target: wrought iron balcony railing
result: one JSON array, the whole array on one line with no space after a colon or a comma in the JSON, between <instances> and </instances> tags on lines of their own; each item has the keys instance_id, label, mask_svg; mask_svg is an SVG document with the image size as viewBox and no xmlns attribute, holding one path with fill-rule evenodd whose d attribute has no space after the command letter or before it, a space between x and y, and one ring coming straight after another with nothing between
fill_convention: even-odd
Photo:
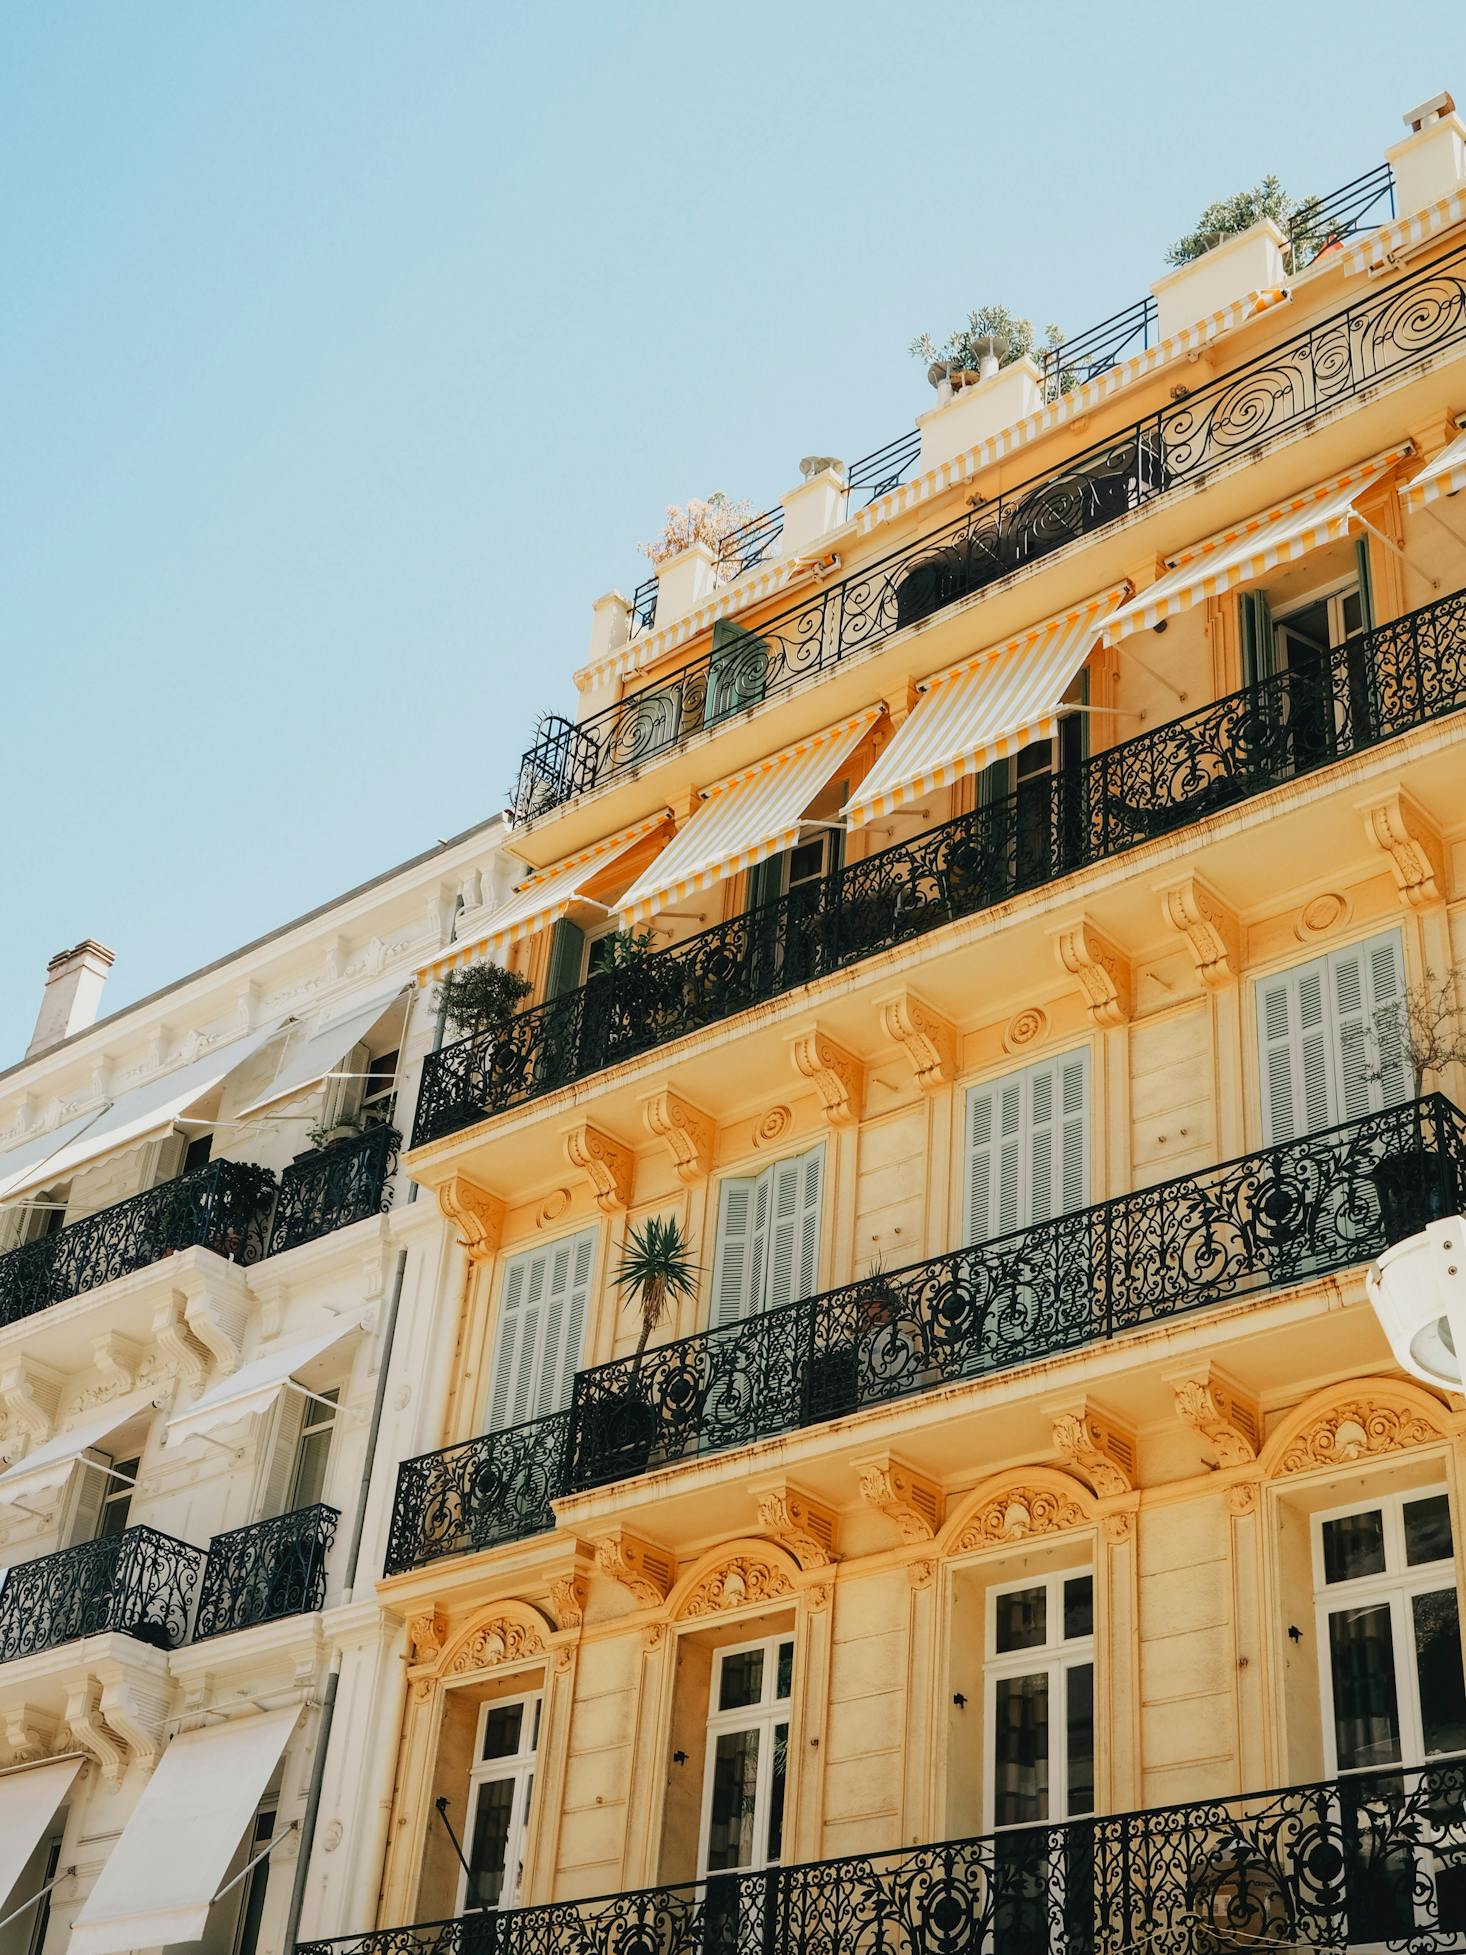
<instances>
[{"instance_id":1,"label":"wrought iron balcony railing","mask_svg":"<svg viewBox=\"0 0 1466 1955\"><path fill-rule=\"evenodd\" d=\"M578 724L549 715L522 765L514 799L517 818L528 819L666 753L689 738L1037 562L1181 485L1191 483L1330 408L1466 338L1466 246L1338 312L1070 459L836 582L773 618L747 626L720 619L707 649L676 672Z\"/></svg>"},{"instance_id":2,"label":"wrought iron balcony railing","mask_svg":"<svg viewBox=\"0 0 1466 1955\"><path fill-rule=\"evenodd\" d=\"M556 1525L550 1500L565 1490L570 1430L570 1414L564 1411L400 1463L384 1571L395 1574L452 1554L478 1550L545 1531Z\"/></svg>"},{"instance_id":3,"label":"wrought iron balcony railing","mask_svg":"<svg viewBox=\"0 0 1466 1955\"><path fill-rule=\"evenodd\" d=\"M213 1537L208 1549L193 1634L194 1642L290 1616L320 1610L325 1600L326 1559L335 1537L339 1512L319 1503Z\"/></svg>"},{"instance_id":4,"label":"wrought iron balcony railing","mask_svg":"<svg viewBox=\"0 0 1466 1955\"><path fill-rule=\"evenodd\" d=\"M1149 1324L1364 1262L1435 1215L1453 1212L1466 1194L1466 1118L1444 1096L1432 1095L956 1251L578 1373L569 1411L407 1461L400 1468L387 1557L388 1574L549 1529L555 1498L1090 1345Z\"/></svg>"},{"instance_id":5,"label":"wrought iron balcony railing","mask_svg":"<svg viewBox=\"0 0 1466 1955\"><path fill-rule=\"evenodd\" d=\"M875 1955L1228 1955L1259 1949L1339 1951L1376 1946L1419 1954L1460 1949L1466 1914L1466 1766L1454 1757L1421 1768L1381 1770L1283 1789L1009 1830L955 1841L801 1864L589 1899L559 1902L297 1944L297 1955L546 1955L572 1947L580 1955L777 1955L832 1955L832 1951L869 1950Z\"/></svg>"},{"instance_id":6,"label":"wrought iron balcony railing","mask_svg":"<svg viewBox=\"0 0 1466 1955\"><path fill-rule=\"evenodd\" d=\"M0 1663L31 1655L75 1640L109 1631L125 1634L161 1650L177 1648L187 1639L191 1610L203 1567L204 1550L141 1525L11 1567L0 1584Z\"/></svg>"},{"instance_id":7,"label":"wrought iron balcony railing","mask_svg":"<svg viewBox=\"0 0 1466 1955\"><path fill-rule=\"evenodd\" d=\"M1093 756L1078 766L1027 782L1012 794L671 947L598 974L585 985L517 1015L501 1035L450 1043L425 1060L413 1137L420 1145L711 1024L904 941L1128 850L1466 705L1466 593L1457 593L1348 642L1307 670L1288 670Z\"/></svg>"},{"instance_id":8,"label":"wrought iron balcony railing","mask_svg":"<svg viewBox=\"0 0 1466 1955\"><path fill-rule=\"evenodd\" d=\"M297 1158L282 1171L269 1242L269 1254L273 1256L386 1210L391 1206L390 1180L396 1168L401 1135L390 1125L380 1125Z\"/></svg>"},{"instance_id":9,"label":"wrought iron balcony railing","mask_svg":"<svg viewBox=\"0 0 1466 1955\"><path fill-rule=\"evenodd\" d=\"M95 1213L42 1240L20 1246L0 1256L0 1327L191 1247L202 1246L240 1263L255 1263L265 1254L275 1190L274 1173L250 1164L219 1160Z\"/></svg>"}]
</instances>

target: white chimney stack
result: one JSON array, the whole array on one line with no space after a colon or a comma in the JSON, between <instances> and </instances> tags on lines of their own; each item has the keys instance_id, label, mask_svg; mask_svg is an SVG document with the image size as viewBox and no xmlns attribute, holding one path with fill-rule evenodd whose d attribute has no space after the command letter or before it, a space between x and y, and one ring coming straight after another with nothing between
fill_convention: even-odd
<instances>
[{"instance_id":1,"label":"white chimney stack","mask_svg":"<svg viewBox=\"0 0 1466 1955\"><path fill-rule=\"evenodd\" d=\"M114 962L114 953L98 942L89 939L52 957L48 964L44 991L33 1036L25 1054L27 1058L49 1049L96 1021L108 970Z\"/></svg>"}]
</instances>

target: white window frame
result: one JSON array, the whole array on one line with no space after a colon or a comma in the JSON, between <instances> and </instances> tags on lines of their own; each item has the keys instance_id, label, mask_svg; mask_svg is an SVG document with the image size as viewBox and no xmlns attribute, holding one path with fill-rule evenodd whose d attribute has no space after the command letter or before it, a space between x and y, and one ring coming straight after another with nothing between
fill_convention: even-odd
<instances>
[{"instance_id":1,"label":"white window frame","mask_svg":"<svg viewBox=\"0 0 1466 1955\"><path fill-rule=\"evenodd\" d=\"M467 1823L464 1832L463 1851L471 1866L474 1858L479 1788L486 1783L512 1781L510 1821L506 1837L504 1882L499 1901L491 1906L491 1912L516 1907L523 1878L533 1784L538 1760L538 1742L543 1714L543 1691L532 1691L519 1696L489 1699L481 1705L475 1729L474 1762L468 1776ZM491 1713L522 1705L519 1751L490 1760L482 1758L486 1726ZM460 1865L455 1913L461 1916L478 1904L470 1897L468 1872Z\"/></svg>"},{"instance_id":2,"label":"white window frame","mask_svg":"<svg viewBox=\"0 0 1466 1955\"><path fill-rule=\"evenodd\" d=\"M1274 1132L1265 998L1270 987L1316 968L1321 974L1324 1020L1328 1033L1327 1054L1329 1114L1322 1126L1309 1127L1304 1122L1294 1139L1305 1139L1308 1133L1327 1131L1353 1117L1347 1112L1348 1076L1340 1033L1336 983L1336 966L1349 957L1358 957L1366 984L1370 952L1387 942L1393 943L1399 988L1396 1004L1403 1015L1410 990L1404 931L1398 926L1391 925L1256 975L1252 984L1253 1054L1257 1072L1255 1089L1260 1141L1264 1147L1285 1144ZM1364 1021L1372 1068L1380 1066L1384 1057L1372 1015ZM1383 1082L1373 1081L1368 1097L1382 1107L1399 1103L1385 1098ZM1303 1090L1302 1080L1292 1082L1295 1100ZM1419 1086L1407 1079L1407 1098ZM1402 1061L1408 1075L1408 1056Z\"/></svg>"},{"instance_id":3,"label":"white window frame","mask_svg":"<svg viewBox=\"0 0 1466 1955\"><path fill-rule=\"evenodd\" d=\"M596 1298L597 1265L601 1250L600 1231L593 1223L543 1243L530 1244L503 1258L499 1274L487 1373L483 1387L483 1414L486 1431L510 1430L568 1407L575 1373L584 1362L586 1343ZM547 1270L553 1268L553 1256L562 1249L574 1259L576 1243L588 1238L590 1259L580 1326L563 1401L555 1406L545 1406L546 1366L552 1355L548 1347L548 1320L543 1302L538 1306L540 1314L536 1348L522 1421L513 1416L512 1393L503 1424L494 1423L494 1397L499 1371L509 1289L515 1266L544 1256ZM520 1365L524 1359L519 1341L515 1345L515 1363ZM522 1314L525 1307L521 1302L519 1338L523 1336ZM572 1284L567 1297L572 1295L576 1285Z\"/></svg>"},{"instance_id":4,"label":"white window frame","mask_svg":"<svg viewBox=\"0 0 1466 1955\"><path fill-rule=\"evenodd\" d=\"M1357 569L1333 579L1289 602L1287 610L1269 616L1274 636L1274 656L1279 660L1279 669L1286 669L1283 646L1278 636L1280 629L1287 628L1293 618L1321 603L1328 605L1329 651L1337 650L1346 643L1350 635L1344 628L1343 606L1349 596L1360 598L1362 621L1363 617L1363 594Z\"/></svg>"},{"instance_id":5,"label":"white window frame","mask_svg":"<svg viewBox=\"0 0 1466 1955\"><path fill-rule=\"evenodd\" d=\"M1399 1726L1399 1759L1392 1765L1373 1764L1351 1768L1344 1775L1416 1768L1427 1764L1411 1601L1415 1595L1450 1590L1457 1598L1458 1624L1461 1616L1454 1550L1458 1517L1444 1480L1322 1509L1309 1517L1315 1597L1315 1633L1327 1777L1339 1776L1329 1628L1329 1616L1344 1609L1389 1604ZM1383 1573L1330 1584L1325 1581L1323 1530L1325 1522L1377 1511L1382 1513L1386 1565ZM1440 1560L1411 1567L1406 1558L1403 1509L1408 1504L1439 1496L1447 1497L1453 1543L1451 1552Z\"/></svg>"},{"instance_id":6,"label":"white window frame","mask_svg":"<svg viewBox=\"0 0 1466 1955\"><path fill-rule=\"evenodd\" d=\"M1027 1825L1058 1825L1068 1820L1068 1671L1086 1666L1090 1667L1095 1717L1095 1773L1098 1765L1098 1705L1094 1625L1098 1583L1093 1563L1079 1563L1046 1573L1038 1572L989 1586L984 1597L983 1792L985 1831L1021 1833ZM996 1787L997 1685L1006 1678L1046 1674L1049 1694L1049 1812L1042 1820L996 1825ZM1041 1588L1045 1588L1045 1642L1021 1650L997 1651L997 1602L1005 1595ZM1063 1637L1063 1590L1066 1582L1087 1576L1091 1582L1091 1631L1086 1637ZM1094 1803L1088 1818L1098 1807L1098 1785Z\"/></svg>"},{"instance_id":7,"label":"white window frame","mask_svg":"<svg viewBox=\"0 0 1466 1955\"><path fill-rule=\"evenodd\" d=\"M767 1838L773 1780L776 1725L784 1723L790 1736L786 1745L785 1826L789 1816L788 1797L793 1756L793 1662L791 1661L790 1696L776 1697L779 1649L788 1644L797 1654L797 1645L792 1630L714 1651L710 1684L698 1850L698 1879L716 1879L781 1864L762 1858L762 1844ZM708 1873L712 1795L718 1736L755 1730L760 1733L752 1831L760 1853L754 1866ZM757 1650L764 1652L762 1691L758 1703L724 1710L717 1708L725 1660Z\"/></svg>"},{"instance_id":8,"label":"white window frame","mask_svg":"<svg viewBox=\"0 0 1466 1955\"><path fill-rule=\"evenodd\" d=\"M1006 1085L1017 1085L1024 1098L1018 1134L1019 1176L1016 1231L1032 1228L1066 1214L1079 1212L1092 1203L1094 1182L1094 1066L1091 1046L1087 1041L1017 1067L969 1082L962 1097L960 1212L961 1242L968 1248L999 1237L1007 1231L975 1233L972 1185L974 1148L972 1138L973 1104L978 1095L999 1094ZM1064 1067L1078 1059L1083 1077L1083 1145L1079 1176L1081 1200L1072 1208L1065 1203L1062 1131L1056 1137L1055 1184L1056 1203L1049 1217L1034 1217L1032 1193L1032 1080L1041 1072L1053 1072L1056 1094L1062 1096ZM995 1164L999 1158L996 1129L989 1153ZM1063 1116L1060 1105L1052 1125L1061 1131ZM995 1118L1000 1116L1000 1101L994 1097Z\"/></svg>"}]
</instances>

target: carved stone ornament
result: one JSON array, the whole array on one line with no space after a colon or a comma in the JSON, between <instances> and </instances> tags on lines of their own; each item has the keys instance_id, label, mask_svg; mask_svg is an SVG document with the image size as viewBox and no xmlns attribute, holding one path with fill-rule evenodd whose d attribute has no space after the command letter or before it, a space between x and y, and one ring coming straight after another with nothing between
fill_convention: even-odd
<instances>
[{"instance_id":1,"label":"carved stone ornament","mask_svg":"<svg viewBox=\"0 0 1466 1955\"><path fill-rule=\"evenodd\" d=\"M102 1715L100 1703L101 1686L93 1676L84 1676L71 1683L67 1691L62 1729L58 1736L58 1751L73 1749L82 1751L100 1767L104 1780L113 1787L119 1782L128 1761L127 1747L108 1727Z\"/></svg>"},{"instance_id":2,"label":"carved stone ornament","mask_svg":"<svg viewBox=\"0 0 1466 1955\"><path fill-rule=\"evenodd\" d=\"M1105 1029L1127 1024L1132 1014L1132 978L1129 958L1088 920L1082 918L1054 932L1056 956L1062 968L1076 980L1094 1022Z\"/></svg>"},{"instance_id":3,"label":"carved stone ornament","mask_svg":"<svg viewBox=\"0 0 1466 1955\"><path fill-rule=\"evenodd\" d=\"M934 1559L923 1557L909 1563L907 1571L909 1585L915 1589L923 1589L932 1585L938 1568Z\"/></svg>"},{"instance_id":4,"label":"carved stone ornament","mask_svg":"<svg viewBox=\"0 0 1466 1955\"><path fill-rule=\"evenodd\" d=\"M1260 1415L1256 1404L1213 1369L1206 1376L1177 1382L1173 1387L1177 1414L1206 1440L1214 1451L1218 1467L1243 1466L1256 1459L1260 1433Z\"/></svg>"},{"instance_id":5,"label":"carved stone ornament","mask_svg":"<svg viewBox=\"0 0 1466 1955\"><path fill-rule=\"evenodd\" d=\"M1336 1405L1309 1423L1286 1447L1276 1469L1280 1475L1345 1464L1431 1442L1442 1436L1442 1428L1410 1406L1360 1399Z\"/></svg>"},{"instance_id":6,"label":"carved stone ornament","mask_svg":"<svg viewBox=\"0 0 1466 1955\"><path fill-rule=\"evenodd\" d=\"M596 1546L596 1565L601 1572L617 1582L643 1607L659 1607L665 1602L675 1579L675 1561L668 1551L622 1529L599 1540Z\"/></svg>"},{"instance_id":7,"label":"carved stone ornament","mask_svg":"<svg viewBox=\"0 0 1466 1955\"><path fill-rule=\"evenodd\" d=\"M50 1755L55 1742L57 1721L55 1715L36 1705L21 1702L8 1705L0 1714L3 1718L7 1763L17 1765L34 1763Z\"/></svg>"},{"instance_id":8,"label":"carved stone ornament","mask_svg":"<svg viewBox=\"0 0 1466 1955\"><path fill-rule=\"evenodd\" d=\"M435 1191L441 1213L456 1229L459 1242L472 1262L483 1261L495 1254L501 1244L505 1214L504 1202L465 1176L456 1175L439 1184Z\"/></svg>"},{"instance_id":9,"label":"carved stone ornament","mask_svg":"<svg viewBox=\"0 0 1466 1955\"><path fill-rule=\"evenodd\" d=\"M1229 1487L1226 1494L1226 1505L1228 1513L1235 1518L1241 1518L1255 1511L1257 1504L1258 1489L1253 1481L1240 1481Z\"/></svg>"},{"instance_id":10,"label":"carved stone ornament","mask_svg":"<svg viewBox=\"0 0 1466 1955\"><path fill-rule=\"evenodd\" d=\"M587 1122L569 1130L564 1137L564 1150L568 1163L587 1177L598 1207L609 1215L630 1206L634 1171L634 1157L629 1147Z\"/></svg>"},{"instance_id":11,"label":"carved stone ornament","mask_svg":"<svg viewBox=\"0 0 1466 1955\"><path fill-rule=\"evenodd\" d=\"M1101 1525L1101 1531L1107 1543L1118 1546L1130 1540L1133 1534L1134 1522L1134 1514L1129 1509L1105 1515Z\"/></svg>"},{"instance_id":12,"label":"carved stone ornament","mask_svg":"<svg viewBox=\"0 0 1466 1955\"><path fill-rule=\"evenodd\" d=\"M791 1554L804 1570L826 1567L837 1559L833 1549L835 1517L832 1511L790 1484L758 1491L756 1498L760 1526Z\"/></svg>"},{"instance_id":13,"label":"carved stone ornament","mask_svg":"<svg viewBox=\"0 0 1466 1955\"><path fill-rule=\"evenodd\" d=\"M1022 1541L1084 1525L1086 1517L1078 1502L1051 1489L1019 1486L996 1496L984 1504L961 1531L952 1552L969 1552L1001 1543Z\"/></svg>"},{"instance_id":14,"label":"carved stone ornament","mask_svg":"<svg viewBox=\"0 0 1466 1955\"><path fill-rule=\"evenodd\" d=\"M1041 1041L1049 1030L1049 1015L1039 1006L1026 1006L1009 1020L1003 1035L1004 1048L1010 1053L1023 1050Z\"/></svg>"},{"instance_id":15,"label":"carved stone ornament","mask_svg":"<svg viewBox=\"0 0 1466 1955\"><path fill-rule=\"evenodd\" d=\"M10 1360L0 1371L0 1413L3 1417L3 1442L0 1453L10 1464L52 1436L65 1378L63 1373L33 1358L21 1355Z\"/></svg>"},{"instance_id":16,"label":"carved stone ornament","mask_svg":"<svg viewBox=\"0 0 1466 1955\"><path fill-rule=\"evenodd\" d=\"M861 1496L866 1502L896 1523L905 1542L916 1543L934 1538L942 1520L943 1496L938 1486L890 1455L860 1463L859 1468Z\"/></svg>"},{"instance_id":17,"label":"carved stone ornament","mask_svg":"<svg viewBox=\"0 0 1466 1955\"><path fill-rule=\"evenodd\" d=\"M1404 790L1397 790L1364 810L1365 836L1385 853L1402 903L1409 909L1425 909L1442 901L1445 886L1444 861L1439 831L1430 816Z\"/></svg>"},{"instance_id":18,"label":"carved stone ornament","mask_svg":"<svg viewBox=\"0 0 1466 1955\"><path fill-rule=\"evenodd\" d=\"M1053 1442L1063 1461L1088 1480L1097 1496L1104 1498L1116 1497L1134 1490L1135 1448L1134 1434L1109 1415L1086 1403L1082 1408L1059 1413L1053 1420Z\"/></svg>"},{"instance_id":19,"label":"carved stone ornament","mask_svg":"<svg viewBox=\"0 0 1466 1955\"><path fill-rule=\"evenodd\" d=\"M912 992L905 992L881 1004L881 1021L887 1036L904 1047L911 1063L917 1086L924 1091L932 1091L948 1083L955 1076L958 1044L957 1034L953 1025Z\"/></svg>"},{"instance_id":20,"label":"carved stone ornament","mask_svg":"<svg viewBox=\"0 0 1466 1955\"><path fill-rule=\"evenodd\" d=\"M583 1624L587 1583L583 1575L576 1574L551 1578L550 1585L550 1609L559 1630L579 1629Z\"/></svg>"},{"instance_id":21,"label":"carved stone ornament","mask_svg":"<svg viewBox=\"0 0 1466 1955\"><path fill-rule=\"evenodd\" d=\"M673 1161L675 1172L684 1183L693 1184L706 1178L712 1167L716 1130L714 1120L669 1088L664 1088L642 1100L643 1121L651 1134L664 1142Z\"/></svg>"},{"instance_id":22,"label":"carved stone ornament","mask_svg":"<svg viewBox=\"0 0 1466 1955\"><path fill-rule=\"evenodd\" d=\"M478 1627L467 1637L450 1662L448 1675L462 1675L541 1655L545 1646L542 1636L532 1626L508 1617L499 1617Z\"/></svg>"},{"instance_id":23,"label":"carved stone ornament","mask_svg":"<svg viewBox=\"0 0 1466 1955\"><path fill-rule=\"evenodd\" d=\"M760 1148L776 1144L784 1138L792 1126L793 1120L791 1109L784 1104L776 1104L768 1109L754 1124L753 1135L753 1145Z\"/></svg>"},{"instance_id":24,"label":"carved stone ornament","mask_svg":"<svg viewBox=\"0 0 1466 1955\"><path fill-rule=\"evenodd\" d=\"M752 1553L736 1555L698 1581L679 1612L684 1619L700 1618L792 1595L792 1586L788 1574L772 1560L765 1560Z\"/></svg>"},{"instance_id":25,"label":"carved stone ornament","mask_svg":"<svg viewBox=\"0 0 1466 1955\"><path fill-rule=\"evenodd\" d=\"M1184 937L1203 986L1214 989L1235 980L1241 972L1241 927L1236 913L1212 887L1192 873L1160 894L1164 919Z\"/></svg>"},{"instance_id":26,"label":"carved stone ornament","mask_svg":"<svg viewBox=\"0 0 1466 1955\"><path fill-rule=\"evenodd\" d=\"M150 1369L154 1377L169 1376L182 1380L195 1389L201 1387L208 1371L208 1361L204 1348L193 1336L185 1314L185 1300L177 1293L161 1299L154 1311L151 1327L153 1341L156 1347L156 1362Z\"/></svg>"},{"instance_id":27,"label":"carved stone ornament","mask_svg":"<svg viewBox=\"0 0 1466 1955\"><path fill-rule=\"evenodd\" d=\"M434 1608L408 1617L406 1624L406 1637L410 1664L415 1665L435 1663L442 1652L447 1634L447 1624L441 1610Z\"/></svg>"},{"instance_id":28,"label":"carved stone ornament","mask_svg":"<svg viewBox=\"0 0 1466 1955\"><path fill-rule=\"evenodd\" d=\"M863 1100L863 1069L859 1060L818 1028L813 1027L793 1035L789 1041L791 1059L797 1074L813 1083L825 1118L832 1126L849 1125L859 1121Z\"/></svg>"},{"instance_id":29,"label":"carved stone ornament","mask_svg":"<svg viewBox=\"0 0 1466 1955\"><path fill-rule=\"evenodd\" d=\"M1330 891L1317 894L1303 906L1295 920L1294 933L1300 942L1309 942L1348 922L1351 914L1351 904L1343 892Z\"/></svg>"}]
</instances>

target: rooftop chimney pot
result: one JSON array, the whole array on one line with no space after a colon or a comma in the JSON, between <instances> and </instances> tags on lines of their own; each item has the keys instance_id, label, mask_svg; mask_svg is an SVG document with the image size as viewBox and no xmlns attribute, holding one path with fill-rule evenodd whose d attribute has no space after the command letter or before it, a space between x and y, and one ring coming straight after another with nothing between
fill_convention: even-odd
<instances>
[{"instance_id":1,"label":"rooftop chimney pot","mask_svg":"<svg viewBox=\"0 0 1466 1955\"><path fill-rule=\"evenodd\" d=\"M48 962L44 990L34 1032L25 1056L29 1058L47 1050L96 1021L108 970L114 962L115 954L99 942L89 939L56 954Z\"/></svg>"}]
</instances>

